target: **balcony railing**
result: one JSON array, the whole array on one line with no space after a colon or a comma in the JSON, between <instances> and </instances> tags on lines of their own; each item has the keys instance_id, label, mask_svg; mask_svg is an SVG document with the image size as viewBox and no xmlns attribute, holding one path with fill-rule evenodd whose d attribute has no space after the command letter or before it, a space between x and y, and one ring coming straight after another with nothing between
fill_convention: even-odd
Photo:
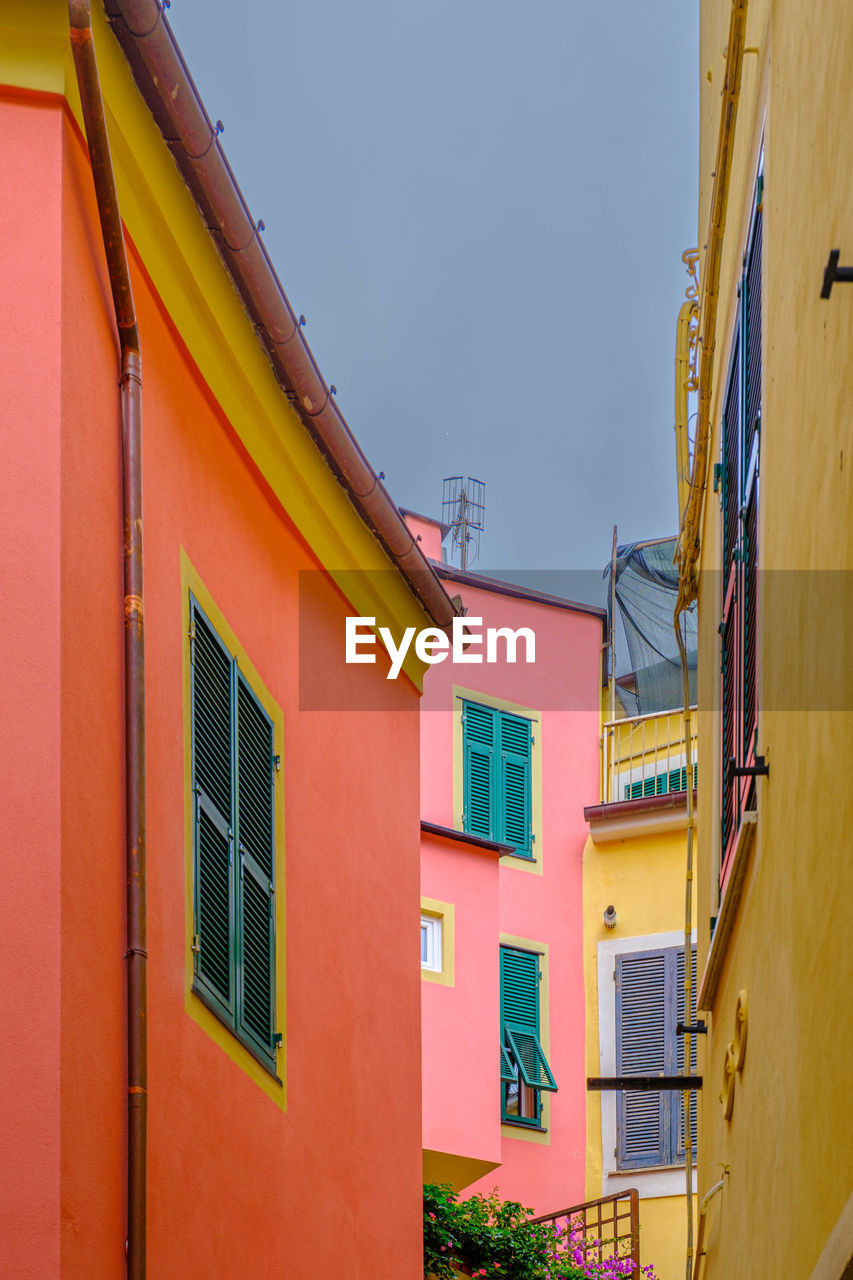
<instances>
[{"instance_id":1,"label":"balcony railing","mask_svg":"<svg viewBox=\"0 0 853 1280\"><path fill-rule=\"evenodd\" d=\"M607 803L658 796L686 790L687 774L683 710L675 710L604 722L602 730L602 802ZM690 733L693 786L697 783L696 745L697 729L696 707L690 709Z\"/></svg>"},{"instance_id":2,"label":"balcony railing","mask_svg":"<svg viewBox=\"0 0 853 1280\"><path fill-rule=\"evenodd\" d=\"M550 1225L562 1236L563 1249L580 1262L601 1262L608 1257L629 1258L633 1264L631 1275L639 1280L640 1274L639 1241L639 1197L636 1188L531 1219L536 1223Z\"/></svg>"}]
</instances>

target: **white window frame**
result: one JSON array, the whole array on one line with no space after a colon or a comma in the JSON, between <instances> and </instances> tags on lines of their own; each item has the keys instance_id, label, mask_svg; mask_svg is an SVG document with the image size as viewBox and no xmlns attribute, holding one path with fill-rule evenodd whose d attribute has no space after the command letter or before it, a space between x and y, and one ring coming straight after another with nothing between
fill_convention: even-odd
<instances>
[{"instance_id":1,"label":"white window frame","mask_svg":"<svg viewBox=\"0 0 853 1280\"><path fill-rule=\"evenodd\" d=\"M654 934L608 939L599 942L597 960L600 1076L616 1076L616 985L614 979L617 955L621 954L665 949L684 945L684 930ZM602 1197L637 1187L641 1199L684 1195L685 1174L683 1165L664 1168L620 1170L617 1165L617 1093L611 1090L601 1091ZM693 1167L693 1191L696 1192L696 1171ZM696 934L694 929L691 943L696 944Z\"/></svg>"},{"instance_id":2,"label":"white window frame","mask_svg":"<svg viewBox=\"0 0 853 1280\"><path fill-rule=\"evenodd\" d=\"M422 941L425 933L426 937L426 959L421 959L421 969L431 972L439 973L443 972L443 921L441 916L431 915L422 913L420 926Z\"/></svg>"}]
</instances>

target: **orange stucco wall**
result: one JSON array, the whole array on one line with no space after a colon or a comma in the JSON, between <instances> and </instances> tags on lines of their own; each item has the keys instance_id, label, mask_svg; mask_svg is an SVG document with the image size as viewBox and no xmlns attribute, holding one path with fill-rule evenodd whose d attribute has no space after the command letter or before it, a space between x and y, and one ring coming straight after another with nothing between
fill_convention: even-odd
<instances>
[{"instance_id":1,"label":"orange stucco wall","mask_svg":"<svg viewBox=\"0 0 853 1280\"><path fill-rule=\"evenodd\" d=\"M418 916L418 698L407 679L385 682L381 665L358 676L377 682L376 711L301 712L298 682L298 574L318 565L243 453L169 322L138 260L131 261L143 356L148 796L150 1049L149 1276L157 1280L188 1274L374 1277L379 1256L387 1274L416 1274L420 1257L420 1108ZM59 1274L85 1280L124 1275L124 889L122 816L121 537L116 340L85 149L60 102L19 98L0 102L4 162L2 342L8 353L0 402L7 459L1 475L4 573L2 700L6 723L7 840L0 924L5 1024L20 1031L0 1048L4 1150L1 1179L5 1268L21 1279ZM186 1012L182 548L283 711L287 928L287 1110L280 1109ZM343 599L331 585L314 602L317 646L342 635Z\"/></svg>"},{"instance_id":2,"label":"orange stucco wall","mask_svg":"<svg viewBox=\"0 0 853 1280\"><path fill-rule=\"evenodd\" d=\"M60 699L60 429L61 365L58 338L60 318L60 189L62 132L56 108L36 110L15 102L4 105L0 141L0 168L9 191L0 202L0 325L2 329L0 396L3 448L0 511L0 646L4 657L0 677L3 842L3 877L0 895L0 1005L3 1081L0 1090L0 1236L9 1274L28 1280L58 1273L60 1230L59 1020L60 1016Z\"/></svg>"}]
</instances>

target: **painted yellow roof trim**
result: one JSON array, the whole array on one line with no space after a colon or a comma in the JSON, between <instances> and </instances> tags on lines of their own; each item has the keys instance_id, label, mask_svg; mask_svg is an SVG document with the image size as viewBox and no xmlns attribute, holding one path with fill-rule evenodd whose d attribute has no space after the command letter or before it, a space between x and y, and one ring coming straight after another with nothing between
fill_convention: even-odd
<instances>
[{"instance_id":1,"label":"painted yellow roof trim","mask_svg":"<svg viewBox=\"0 0 853 1280\"><path fill-rule=\"evenodd\" d=\"M165 307L219 405L293 523L357 612L399 633L407 626L426 627L432 623L351 503L280 388L267 357L163 139L135 85L126 61L99 6L94 6L93 19L108 128L123 221ZM0 82L15 87L64 95L82 130L82 119L71 55L65 6L56 0L16 0L4 6L0 45ZM425 668L411 649L402 668L420 690Z\"/></svg>"}]
</instances>

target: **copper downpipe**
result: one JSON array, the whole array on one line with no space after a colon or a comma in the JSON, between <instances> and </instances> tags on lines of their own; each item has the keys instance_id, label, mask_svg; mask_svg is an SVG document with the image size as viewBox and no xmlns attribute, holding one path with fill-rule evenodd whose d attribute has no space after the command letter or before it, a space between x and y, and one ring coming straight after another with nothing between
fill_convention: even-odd
<instances>
[{"instance_id":1,"label":"copper downpipe","mask_svg":"<svg viewBox=\"0 0 853 1280\"><path fill-rule=\"evenodd\" d=\"M127 1271L129 1280L143 1280L146 1274L147 1060L147 965L145 819L145 692L144 669L141 435L141 365L137 325L92 35L90 0L68 0L71 40L120 344L120 383L123 495L125 750L127 1032Z\"/></svg>"}]
</instances>

